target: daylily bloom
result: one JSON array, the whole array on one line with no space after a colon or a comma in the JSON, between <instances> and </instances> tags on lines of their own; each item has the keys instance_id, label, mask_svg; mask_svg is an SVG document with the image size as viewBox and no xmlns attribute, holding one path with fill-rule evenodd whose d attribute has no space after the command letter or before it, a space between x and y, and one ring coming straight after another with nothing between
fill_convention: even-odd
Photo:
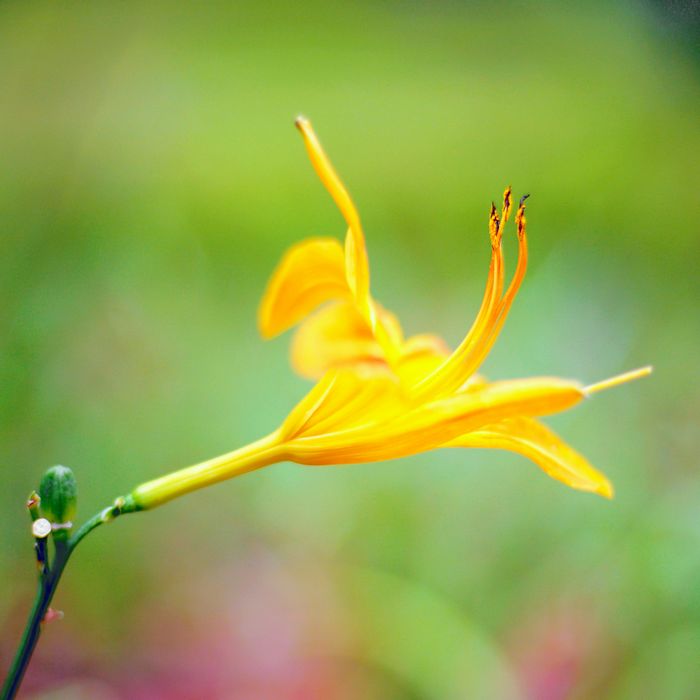
<instances>
[{"instance_id":1,"label":"daylily bloom","mask_svg":"<svg viewBox=\"0 0 700 700\"><path fill-rule=\"evenodd\" d=\"M496 340L525 275L527 260L525 197L521 199L514 218L520 252L512 280L506 288L502 238L513 207L511 188L505 190L500 214L493 204L489 214L491 260L484 296L476 318L461 344L452 353L438 336L425 334L405 338L397 318L375 301L370 292L369 263L360 218L350 196L322 148L308 120L300 117L297 122L313 166L346 221L347 231L344 247L335 238L313 238L297 244L286 253L270 280L258 313L261 333L267 339L299 324L292 345L292 364L300 374L320 380L275 432L262 439L238 450L141 485L126 498L125 510L152 508L184 493L276 462L291 461L308 465L345 464L393 459L441 447L475 447L508 449L526 456L554 478L571 487L612 498L613 490L609 480L537 419L569 408L596 392L648 374L652 368L644 367L587 387L573 380L547 377L489 382L476 373Z\"/></svg>"}]
</instances>

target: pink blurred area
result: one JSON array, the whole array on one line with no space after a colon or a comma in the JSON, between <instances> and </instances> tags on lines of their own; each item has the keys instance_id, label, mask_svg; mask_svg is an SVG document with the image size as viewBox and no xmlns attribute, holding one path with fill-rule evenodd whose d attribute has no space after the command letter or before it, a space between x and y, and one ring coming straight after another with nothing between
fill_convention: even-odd
<instances>
[{"instance_id":1,"label":"pink blurred area","mask_svg":"<svg viewBox=\"0 0 700 700\"><path fill-rule=\"evenodd\" d=\"M593 602L578 596L570 596L550 601L539 601L538 607L527 611L515 625L511 633L511 657L527 697L532 700L565 700L574 696L576 689L592 685L604 678L606 668L614 657L608 630L603 621L597 619Z\"/></svg>"},{"instance_id":2,"label":"pink blurred area","mask_svg":"<svg viewBox=\"0 0 700 700\"><path fill-rule=\"evenodd\" d=\"M386 686L390 681L376 671L345 655L343 651L357 647L357 641L349 638L353 628L328 573L314 564L284 561L263 547L250 547L238 563L203 572L199 577L170 578L167 588L149 592L143 599L143 606L125 618L138 632L122 655L123 662L117 670L111 660L84 646L77 630L67 640L65 627L46 643L26 679L25 697L109 700L198 700L205 697L214 700L343 700L386 697Z\"/></svg>"}]
</instances>

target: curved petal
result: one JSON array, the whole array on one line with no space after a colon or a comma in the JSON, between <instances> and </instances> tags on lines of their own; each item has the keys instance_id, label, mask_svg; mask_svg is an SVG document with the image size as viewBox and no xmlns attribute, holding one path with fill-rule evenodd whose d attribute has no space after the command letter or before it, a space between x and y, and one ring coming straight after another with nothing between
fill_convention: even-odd
<instances>
[{"instance_id":1,"label":"curved petal","mask_svg":"<svg viewBox=\"0 0 700 700\"><path fill-rule=\"evenodd\" d=\"M345 242L345 266L347 283L355 297L358 307L371 326L374 327L376 320L370 292L369 275L369 264L364 235L359 228L359 233L351 228L347 231Z\"/></svg>"},{"instance_id":2,"label":"curved petal","mask_svg":"<svg viewBox=\"0 0 700 700\"><path fill-rule=\"evenodd\" d=\"M344 369L329 371L292 411L283 424L280 432L289 447L292 442L311 444L320 437L326 438L340 432L354 429L361 425L377 421L400 412L399 407L402 401L402 394L395 378L385 368L367 372Z\"/></svg>"},{"instance_id":3,"label":"curved petal","mask_svg":"<svg viewBox=\"0 0 700 700\"><path fill-rule=\"evenodd\" d=\"M292 246L283 257L269 281L261 302L258 313L258 323L261 334L266 338L274 337L291 327L321 304L329 300L346 298L350 295L345 276L344 255L342 247L337 240L330 238L311 238Z\"/></svg>"},{"instance_id":4,"label":"curved petal","mask_svg":"<svg viewBox=\"0 0 700 700\"><path fill-rule=\"evenodd\" d=\"M438 336L430 334L423 334L410 337L403 345L400 358L395 365L395 370L405 387L413 387L437 368L449 354L449 349L445 342Z\"/></svg>"},{"instance_id":5,"label":"curved petal","mask_svg":"<svg viewBox=\"0 0 700 700\"><path fill-rule=\"evenodd\" d=\"M383 352L363 317L359 313L354 303L349 301L338 301L321 309L303 321L294 336L291 348L291 359L294 370L302 376L310 378L319 378L329 369L361 364L383 362Z\"/></svg>"},{"instance_id":6,"label":"curved petal","mask_svg":"<svg viewBox=\"0 0 700 700\"><path fill-rule=\"evenodd\" d=\"M323 405L342 406L341 419L333 420L331 429L322 431L299 429L285 446L290 460L305 464L337 464L378 461L411 455L442 446L468 433L508 418L523 415L544 415L564 410L578 403L584 396L578 383L552 378L538 378L487 384L478 389L426 404L412 405L396 381L361 380L344 392L340 400L335 401L330 388L323 398ZM358 395L366 396L365 391L370 391L371 400L364 401L360 410L346 408L345 402ZM307 397L295 411L305 412L312 401Z\"/></svg>"},{"instance_id":7,"label":"curved petal","mask_svg":"<svg viewBox=\"0 0 700 700\"><path fill-rule=\"evenodd\" d=\"M527 417L516 417L507 419L462 436L445 445L445 447L468 447L504 449L516 452L530 459L551 477L575 489L596 493L607 498L613 498L613 487L606 477L598 471L581 455L573 449L550 429L534 419Z\"/></svg>"},{"instance_id":8,"label":"curved petal","mask_svg":"<svg viewBox=\"0 0 700 700\"><path fill-rule=\"evenodd\" d=\"M369 289L369 265L364 236L358 212L347 190L321 145L309 120L300 116L296 121L296 126L300 130L311 162L319 178L335 202L346 222L348 229L345 244L346 274L348 284L357 301L359 309L373 329L375 320Z\"/></svg>"}]
</instances>

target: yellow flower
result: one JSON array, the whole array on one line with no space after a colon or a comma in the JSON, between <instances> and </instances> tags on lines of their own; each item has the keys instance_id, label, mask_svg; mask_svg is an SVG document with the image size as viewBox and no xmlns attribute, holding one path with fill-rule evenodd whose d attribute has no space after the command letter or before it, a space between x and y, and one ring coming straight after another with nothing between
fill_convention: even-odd
<instances>
[{"instance_id":1,"label":"yellow flower","mask_svg":"<svg viewBox=\"0 0 700 700\"><path fill-rule=\"evenodd\" d=\"M536 418L568 409L595 392L651 373L648 366L587 387L575 381L547 377L491 382L476 374L498 336L523 279L527 264L525 197L521 198L515 217L519 249L517 265L511 282L506 288L502 237L512 209L511 188L505 190L500 215L493 204L489 215L491 261L483 300L476 318L461 344L452 353L438 336L425 334L405 338L398 320L372 298L364 234L356 208L320 144L308 120L300 118L296 121L316 172L341 212L348 227L344 247L334 238L313 238L297 244L286 253L270 280L258 313L261 334L268 339L299 323L292 345L292 364L301 375L320 379L277 430L259 441L238 450L141 485L126 498L127 510L154 507L187 492L282 460L311 465L345 464L393 459L441 447L475 447L508 449L526 456L554 478L574 488L611 497L614 489L605 477Z\"/></svg>"}]
</instances>

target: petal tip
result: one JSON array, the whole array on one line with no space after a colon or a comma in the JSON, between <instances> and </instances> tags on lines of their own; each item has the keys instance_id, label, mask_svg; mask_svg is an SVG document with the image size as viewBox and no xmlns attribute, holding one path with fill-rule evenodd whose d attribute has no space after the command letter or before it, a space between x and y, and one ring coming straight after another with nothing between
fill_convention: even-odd
<instances>
[{"instance_id":1,"label":"petal tip","mask_svg":"<svg viewBox=\"0 0 700 700\"><path fill-rule=\"evenodd\" d=\"M257 325L260 336L265 340L269 340L280 334L280 329L276 327L273 317L271 305L271 294L266 291L258 308L257 319Z\"/></svg>"},{"instance_id":2,"label":"petal tip","mask_svg":"<svg viewBox=\"0 0 700 700\"><path fill-rule=\"evenodd\" d=\"M614 498L615 494L613 485L606 479L598 486L595 492L599 495L611 501Z\"/></svg>"},{"instance_id":3,"label":"petal tip","mask_svg":"<svg viewBox=\"0 0 700 700\"><path fill-rule=\"evenodd\" d=\"M276 335L273 330L267 322L263 319L259 317L258 320L258 329L259 333L263 340L268 340L272 339Z\"/></svg>"}]
</instances>

